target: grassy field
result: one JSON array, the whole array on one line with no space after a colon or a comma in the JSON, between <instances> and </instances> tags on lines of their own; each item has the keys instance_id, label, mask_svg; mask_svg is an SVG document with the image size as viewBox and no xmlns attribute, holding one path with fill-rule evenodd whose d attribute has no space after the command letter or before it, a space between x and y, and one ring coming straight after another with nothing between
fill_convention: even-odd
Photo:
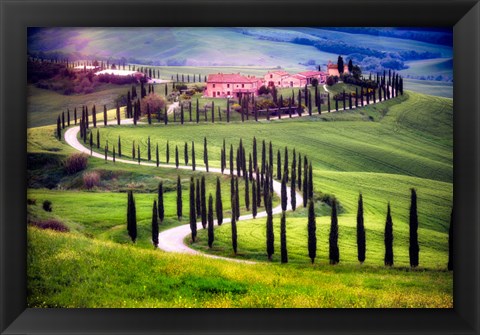
<instances>
[{"instance_id":1,"label":"grassy field","mask_svg":"<svg viewBox=\"0 0 480 335\"><path fill-rule=\"evenodd\" d=\"M71 233L63 234L29 229L29 306L126 307L415 307L452 307L452 273L444 272L448 251L447 235L453 192L453 104L451 99L428 96L409 91L402 97L357 110L270 121L226 122L163 125L109 126L100 130L102 141L116 144L120 135L124 154L129 158L133 140L145 154L147 138L159 145L161 162L165 160L165 145L169 140L172 165L174 148L178 144L181 164L183 164L183 143L195 141L197 166L203 166L203 138L207 136L210 167L219 167L221 146L224 138L228 149L233 144L235 151L241 137L248 155L251 151L253 136L257 138L259 158L262 140L272 141L276 172L276 152L285 148L307 155L313 166L317 218L318 256L316 264L310 266L306 246L306 211L301 207L286 217L290 264L279 265L279 217L274 217L276 249L273 263L265 263L265 219L245 221L238 224L239 255L232 255L229 224L216 229L215 248L208 250L205 231L199 231L199 239L192 247L214 254L261 261L258 265L239 264L193 256L173 255L151 250L149 229L152 203L159 179L173 186L178 171L89 159L89 171L99 171L103 183L93 192L82 188L81 175L67 176L59 163L74 150L54 138L54 126L28 129L29 175L28 197L37 199L37 205L28 207L31 216L39 219L56 218L65 222L71 229ZM419 217L420 267L417 271L408 270L408 211L411 186L417 188ZM340 204L339 226L341 263L334 267L328 266L328 239L330 207L318 200L325 194L335 196ZM367 260L361 267L356 260L355 217L359 191L363 193L367 236ZM140 241L135 246L129 245L125 227L126 207L126 189L136 189ZM383 268L383 233L387 202L393 206L395 269ZM167 219L162 229L178 225L175 215L174 189L166 193ZM183 179L184 213L188 214L187 187L191 171L179 171ZM229 180L224 179L222 186L225 209L229 208ZM53 213L45 212L38 207L45 198L53 201ZM207 193L211 190L216 176L207 175ZM87 214L75 212L79 205L88 209ZM112 278L104 285L94 278ZM83 280L73 281L74 271ZM83 255L96 262L86 262ZM108 274L114 266L117 272ZM341 85L332 90L343 90Z\"/></svg>"},{"instance_id":2,"label":"grassy field","mask_svg":"<svg viewBox=\"0 0 480 335\"><path fill-rule=\"evenodd\" d=\"M87 238L70 233L62 234L30 228L28 232L28 254L27 261L28 307L77 307L92 308L163 307L174 308L197 307L307 307L379 307L433 307L448 308L452 306L453 273L432 270L413 271L406 269L390 269L382 267L364 267L356 265L326 266L319 264L311 266L268 264L242 264L196 256L165 253L161 251L145 250Z\"/></svg>"}]
</instances>

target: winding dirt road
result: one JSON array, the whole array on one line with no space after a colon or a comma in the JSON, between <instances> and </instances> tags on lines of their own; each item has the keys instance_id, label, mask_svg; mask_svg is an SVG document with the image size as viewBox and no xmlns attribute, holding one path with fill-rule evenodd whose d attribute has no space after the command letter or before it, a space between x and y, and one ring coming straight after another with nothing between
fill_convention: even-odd
<instances>
[{"instance_id":1,"label":"winding dirt road","mask_svg":"<svg viewBox=\"0 0 480 335\"><path fill-rule=\"evenodd\" d=\"M203 256L237 262L248 263L256 263L251 261L240 260L212 255L203 253L193 249L184 244L184 240L191 232L189 223L162 231L159 235L159 248L167 252L173 252L204 255ZM64 138L67 144L79 151L101 159L105 159L105 155L96 152L92 152L79 141L77 137L80 130L79 126L70 127L65 133ZM138 163L138 161L122 159L116 157L115 161L128 164L151 166L156 166L156 163L142 162ZM281 197L281 183L273 179L273 186L274 192ZM290 197L290 187L287 187L287 211L291 210ZM271 210L273 214L278 214L282 212L281 205L279 205ZM253 219L253 215L249 214L240 216L239 221L244 220ZM169 164L159 164L159 167L165 168L176 169L175 165ZM296 192L296 203L299 204L303 203L303 197ZM221 169L209 167L209 172L222 174ZM257 218L262 218L267 216L266 211L257 213ZM133 124L132 119L121 120L121 124ZM191 170L192 166L179 166L178 169ZM206 172L206 168L197 166L195 171L202 171ZM224 218L223 224L232 222L230 218ZM203 229L200 220L197 224L197 230ZM111 121L107 124L116 125L117 121ZM112 156L107 156L107 160L113 161ZM97 127L104 125L97 123ZM213 222L217 226L217 219Z\"/></svg>"}]
</instances>

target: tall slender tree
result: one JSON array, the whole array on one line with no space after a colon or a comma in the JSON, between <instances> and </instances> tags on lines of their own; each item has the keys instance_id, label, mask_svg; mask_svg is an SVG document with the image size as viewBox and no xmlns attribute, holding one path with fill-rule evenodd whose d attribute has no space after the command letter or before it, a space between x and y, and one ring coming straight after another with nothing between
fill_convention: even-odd
<instances>
[{"instance_id":1,"label":"tall slender tree","mask_svg":"<svg viewBox=\"0 0 480 335\"><path fill-rule=\"evenodd\" d=\"M286 226L286 218L284 210L282 213L281 220L280 230L281 230L280 234L281 252L281 263L288 263L288 252L287 247Z\"/></svg>"},{"instance_id":2,"label":"tall slender tree","mask_svg":"<svg viewBox=\"0 0 480 335\"><path fill-rule=\"evenodd\" d=\"M208 242L209 248L212 248L214 240L214 228L213 209L213 198L211 194L209 194L208 207Z\"/></svg>"},{"instance_id":3,"label":"tall slender tree","mask_svg":"<svg viewBox=\"0 0 480 335\"><path fill-rule=\"evenodd\" d=\"M418 231L418 225L417 202L417 196L416 191L413 187L411 190L411 202L409 216L409 250L410 266L413 268L417 267L419 263L419 254Z\"/></svg>"},{"instance_id":4,"label":"tall slender tree","mask_svg":"<svg viewBox=\"0 0 480 335\"><path fill-rule=\"evenodd\" d=\"M286 211L287 207L288 198L287 195L287 187L286 185L287 183L285 175L284 175L282 179L281 186L281 203L282 211Z\"/></svg>"},{"instance_id":5,"label":"tall slender tree","mask_svg":"<svg viewBox=\"0 0 480 335\"><path fill-rule=\"evenodd\" d=\"M313 199L310 199L308 205L308 254L312 264L314 263L316 256L317 249L316 226L316 220L315 215L314 204Z\"/></svg>"},{"instance_id":6,"label":"tall slender tree","mask_svg":"<svg viewBox=\"0 0 480 335\"><path fill-rule=\"evenodd\" d=\"M281 155L280 150L277 150L277 180L282 180L282 176L281 169L282 171L281 160Z\"/></svg>"},{"instance_id":7,"label":"tall slender tree","mask_svg":"<svg viewBox=\"0 0 480 335\"><path fill-rule=\"evenodd\" d=\"M204 138L204 161L205 167L207 172L209 172L208 155L207 140L205 136Z\"/></svg>"},{"instance_id":8,"label":"tall slender tree","mask_svg":"<svg viewBox=\"0 0 480 335\"><path fill-rule=\"evenodd\" d=\"M154 248L157 248L159 243L159 229L158 220L157 203L155 199L153 203L152 223L152 242L154 246Z\"/></svg>"},{"instance_id":9,"label":"tall slender tree","mask_svg":"<svg viewBox=\"0 0 480 335\"><path fill-rule=\"evenodd\" d=\"M235 203L236 215L236 219L238 220L240 216L240 202L239 191L238 178L235 178L235 197L236 205Z\"/></svg>"},{"instance_id":10,"label":"tall slender tree","mask_svg":"<svg viewBox=\"0 0 480 335\"><path fill-rule=\"evenodd\" d=\"M223 208L221 192L221 186L220 179L221 178L217 177L216 186L216 198L215 196L216 204L216 210L217 224L220 226L223 222Z\"/></svg>"},{"instance_id":11,"label":"tall slender tree","mask_svg":"<svg viewBox=\"0 0 480 335\"><path fill-rule=\"evenodd\" d=\"M252 180L252 214L253 218L256 218L257 212L257 205L258 201L257 199L258 195L257 194L256 179Z\"/></svg>"},{"instance_id":12,"label":"tall slender tree","mask_svg":"<svg viewBox=\"0 0 480 335\"><path fill-rule=\"evenodd\" d=\"M244 178L245 182L245 206L248 212L249 209L250 211L250 200L249 183L249 178Z\"/></svg>"},{"instance_id":13,"label":"tall slender tree","mask_svg":"<svg viewBox=\"0 0 480 335\"><path fill-rule=\"evenodd\" d=\"M285 147L284 160L284 176L286 180L287 184L289 181L289 172L288 167L289 163L288 158L288 149L289 148Z\"/></svg>"},{"instance_id":14,"label":"tall slender tree","mask_svg":"<svg viewBox=\"0 0 480 335\"><path fill-rule=\"evenodd\" d=\"M203 229L207 228L206 227L207 221L207 211L206 192L205 177L206 176L202 175L201 182L201 220Z\"/></svg>"},{"instance_id":15,"label":"tall slender tree","mask_svg":"<svg viewBox=\"0 0 480 335\"><path fill-rule=\"evenodd\" d=\"M177 216L178 220L181 220L182 218L182 192L181 181L180 176L177 176L177 188L176 186L177 192Z\"/></svg>"},{"instance_id":16,"label":"tall slender tree","mask_svg":"<svg viewBox=\"0 0 480 335\"><path fill-rule=\"evenodd\" d=\"M357 218L357 223L356 227L357 235L356 233L357 243L357 254L358 260L362 265L365 260L366 256L366 238L364 225L363 202L363 197L360 192L358 201Z\"/></svg>"},{"instance_id":17,"label":"tall slender tree","mask_svg":"<svg viewBox=\"0 0 480 335\"><path fill-rule=\"evenodd\" d=\"M166 150L166 162L168 165L170 158L169 142L167 139Z\"/></svg>"},{"instance_id":18,"label":"tall slender tree","mask_svg":"<svg viewBox=\"0 0 480 335\"><path fill-rule=\"evenodd\" d=\"M151 144L150 137L149 135L147 142L147 157L148 161L151 161Z\"/></svg>"},{"instance_id":19,"label":"tall slender tree","mask_svg":"<svg viewBox=\"0 0 480 335\"><path fill-rule=\"evenodd\" d=\"M179 164L179 158L178 147L176 144L175 149L175 165L178 170Z\"/></svg>"},{"instance_id":20,"label":"tall slender tree","mask_svg":"<svg viewBox=\"0 0 480 335\"><path fill-rule=\"evenodd\" d=\"M201 203L201 194L200 179L197 179L196 182L196 211L197 217L201 217L201 212L202 208Z\"/></svg>"},{"instance_id":21,"label":"tall slender tree","mask_svg":"<svg viewBox=\"0 0 480 335\"><path fill-rule=\"evenodd\" d=\"M134 199L132 190L129 190L128 193L127 217L127 228L128 234L130 237L133 243L135 243L137 236L137 231L136 212L135 201Z\"/></svg>"},{"instance_id":22,"label":"tall slender tree","mask_svg":"<svg viewBox=\"0 0 480 335\"><path fill-rule=\"evenodd\" d=\"M391 216L390 203L388 203L387 214L385 228L384 237L385 251L384 264L387 266L392 266L394 265L393 242L393 224Z\"/></svg>"},{"instance_id":23,"label":"tall slender tree","mask_svg":"<svg viewBox=\"0 0 480 335\"><path fill-rule=\"evenodd\" d=\"M193 176L191 176L190 183L189 205L189 221L190 225L192 242L196 242L195 241L197 234L197 225L196 220L197 216L195 210L195 188Z\"/></svg>"},{"instance_id":24,"label":"tall slender tree","mask_svg":"<svg viewBox=\"0 0 480 335\"><path fill-rule=\"evenodd\" d=\"M231 231L232 247L235 255L236 253L237 255L237 239L236 214L236 210L235 206L236 202L235 195L233 195L232 202L232 210L231 227Z\"/></svg>"},{"instance_id":25,"label":"tall slender tree","mask_svg":"<svg viewBox=\"0 0 480 335\"><path fill-rule=\"evenodd\" d=\"M187 167L188 165L189 160L188 153L188 146L187 142L185 142L184 147L184 162Z\"/></svg>"},{"instance_id":26,"label":"tall slender tree","mask_svg":"<svg viewBox=\"0 0 480 335\"><path fill-rule=\"evenodd\" d=\"M309 198L313 198L313 184L314 186L313 179L312 166L311 162L310 162L308 170L309 171L308 182L308 196Z\"/></svg>"},{"instance_id":27,"label":"tall slender tree","mask_svg":"<svg viewBox=\"0 0 480 335\"><path fill-rule=\"evenodd\" d=\"M329 256L330 264L334 265L339 263L340 259L338 243L338 228L337 207L337 203L335 199L333 199L331 209L331 222L329 238Z\"/></svg>"},{"instance_id":28,"label":"tall slender tree","mask_svg":"<svg viewBox=\"0 0 480 335\"><path fill-rule=\"evenodd\" d=\"M118 139L118 155L121 159L122 156L121 145L121 139L119 134Z\"/></svg>"},{"instance_id":29,"label":"tall slender tree","mask_svg":"<svg viewBox=\"0 0 480 335\"><path fill-rule=\"evenodd\" d=\"M296 207L296 162L294 159L292 162L292 169L290 181L291 181L290 188L290 201L292 210L295 211Z\"/></svg>"},{"instance_id":30,"label":"tall slender tree","mask_svg":"<svg viewBox=\"0 0 480 335\"><path fill-rule=\"evenodd\" d=\"M158 142L156 145L156 152L155 150L156 158L156 166L158 167L160 162L159 159L159 151Z\"/></svg>"},{"instance_id":31,"label":"tall slender tree","mask_svg":"<svg viewBox=\"0 0 480 335\"><path fill-rule=\"evenodd\" d=\"M271 204L271 195L268 193L265 198L265 205L267 213L266 232L266 245L268 260L272 261L272 256L274 253L274 239L273 220Z\"/></svg>"}]
</instances>

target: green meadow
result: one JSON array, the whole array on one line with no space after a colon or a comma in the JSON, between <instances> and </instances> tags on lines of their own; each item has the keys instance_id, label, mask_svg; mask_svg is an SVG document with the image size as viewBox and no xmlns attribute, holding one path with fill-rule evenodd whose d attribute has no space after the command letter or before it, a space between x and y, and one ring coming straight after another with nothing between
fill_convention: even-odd
<instances>
[{"instance_id":1,"label":"green meadow","mask_svg":"<svg viewBox=\"0 0 480 335\"><path fill-rule=\"evenodd\" d=\"M28 206L29 219L34 220L57 219L70 228L70 233L60 233L29 227L28 285L29 307L449 307L453 306L453 274L445 270L448 256L448 231L453 191L453 101L448 99L407 91L404 96L356 110L308 115L303 117L241 122L237 114L231 123L221 121L164 125L160 123L101 127L101 142L115 145L121 137L123 158L130 159L133 142L141 147L142 157L146 158L148 136L152 144L152 156L158 143L161 163L165 163L166 143L170 146L170 169L108 162L98 158L89 158L87 171L96 171L100 176L100 184L90 191L85 188L82 177L85 171L70 175L65 173L61 162L75 150L55 139L55 125L28 129L28 199L35 199L36 204ZM318 246L316 263L310 264L307 247L307 213L300 202L295 212L287 213L287 240L289 264L280 264L279 216L274 216L275 252L272 263L267 261L265 246L265 218L238 222L238 254L234 255L231 246L230 223L215 228L215 241L212 250L206 244L206 230L200 230L197 242L192 243L187 236L185 243L202 252L243 260L255 260L256 264L241 263L190 255L169 254L152 248L150 240L151 212L158 182L162 180L167 188L165 195L166 219L160 226L160 231L188 222L188 188L190 176L206 176L207 193L214 194L216 174L174 169L174 148L178 145L180 165L184 165L183 144L195 142L197 167L203 166L203 137L208 141L209 166L220 167L220 152L224 139L228 150L231 144L236 149L241 139L248 155L252 150L253 137L257 138L258 156L260 160L262 140L273 143L275 176L278 150L283 154L287 146L291 165L293 152L307 156L313 167ZM417 189L419 224L420 266L413 270L409 268L408 249L408 222L411 188ZM336 197L339 203L339 233L340 265L328 266L328 237L331 207L321 200L327 197ZM363 195L364 203L367 253L365 263L360 265L356 257L356 212L359 193ZM387 205L389 201L392 207L395 265L392 269L383 267L383 235ZM139 242L131 244L126 229L126 192L129 188L134 190L139 228ZM176 219L176 179L178 174L182 180L184 219ZM230 217L229 176L221 176L224 217ZM241 214L247 213L244 202L244 181L240 180ZM53 212L43 212L40 204L45 200L52 200ZM57 113L36 124L54 124ZM340 93L346 87L338 84L328 90ZM109 119L116 113L109 110Z\"/></svg>"}]
</instances>

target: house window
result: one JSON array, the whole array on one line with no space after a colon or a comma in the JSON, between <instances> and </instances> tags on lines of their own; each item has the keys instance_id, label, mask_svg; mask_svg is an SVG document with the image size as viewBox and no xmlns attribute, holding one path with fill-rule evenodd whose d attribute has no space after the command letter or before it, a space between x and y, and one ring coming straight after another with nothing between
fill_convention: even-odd
<instances>
[{"instance_id":1,"label":"house window","mask_svg":"<svg viewBox=\"0 0 480 335\"><path fill-rule=\"evenodd\" d=\"M215 84L213 84L213 88L215 88Z\"/></svg>"},{"instance_id":2,"label":"house window","mask_svg":"<svg viewBox=\"0 0 480 335\"><path fill-rule=\"evenodd\" d=\"M246 85L242 84L242 88L246 87L244 86Z\"/></svg>"},{"instance_id":3,"label":"house window","mask_svg":"<svg viewBox=\"0 0 480 335\"><path fill-rule=\"evenodd\" d=\"M227 84L227 88L231 87L230 86L230 84Z\"/></svg>"},{"instance_id":4,"label":"house window","mask_svg":"<svg viewBox=\"0 0 480 335\"><path fill-rule=\"evenodd\" d=\"M273 76L274 75L270 74L270 78L273 78Z\"/></svg>"},{"instance_id":5,"label":"house window","mask_svg":"<svg viewBox=\"0 0 480 335\"><path fill-rule=\"evenodd\" d=\"M227 95L230 96L230 91L227 91Z\"/></svg>"},{"instance_id":6,"label":"house window","mask_svg":"<svg viewBox=\"0 0 480 335\"><path fill-rule=\"evenodd\" d=\"M280 81L278 81L278 85L280 85Z\"/></svg>"},{"instance_id":7,"label":"house window","mask_svg":"<svg viewBox=\"0 0 480 335\"><path fill-rule=\"evenodd\" d=\"M213 97L216 97L216 92L213 92Z\"/></svg>"},{"instance_id":8,"label":"house window","mask_svg":"<svg viewBox=\"0 0 480 335\"><path fill-rule=\"evenodd\" d=\"M217 92L217 96L220 96L220 92L218 90Z\"/></svg>"}]
</instances>

